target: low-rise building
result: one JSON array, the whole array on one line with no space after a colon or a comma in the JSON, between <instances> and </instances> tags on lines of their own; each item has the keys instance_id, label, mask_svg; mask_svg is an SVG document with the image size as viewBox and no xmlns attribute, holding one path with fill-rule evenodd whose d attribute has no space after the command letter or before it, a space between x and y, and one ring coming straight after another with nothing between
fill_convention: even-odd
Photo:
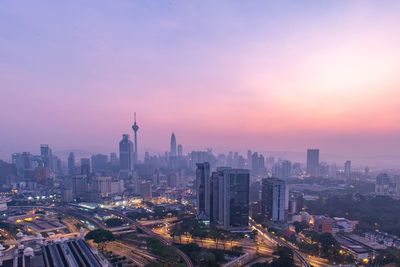
<instances>
[{"instance_id":1,"label":"low-rise building","mask_svg":"<svg viewBox=\"0 0 400 267\"><path fill-rule=\"evenodd\" d=\"M312 229L317 232L324 233L332 233L332 231L334 224L335 221L331 218L326 216L313 216L313 217L311 220Z\"/></svg>"}]
</instances>

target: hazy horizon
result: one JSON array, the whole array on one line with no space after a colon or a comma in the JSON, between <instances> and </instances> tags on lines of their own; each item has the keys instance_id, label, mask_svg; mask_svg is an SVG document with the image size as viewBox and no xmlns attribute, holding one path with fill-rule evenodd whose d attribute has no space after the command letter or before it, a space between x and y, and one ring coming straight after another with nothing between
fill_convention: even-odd
<instances>
[{"instance_id":1,"label":"hazy horizon","mask_svg":"<svg viewBox=\"0 0 400 267\"><path fill-rule=\"evenodd\" d=\"M291 151L305 154L306 148L321 148L321 161L324 154L339 155L361 165L376 157L386 155L400 156L400 99L398 95L400 88L400 15L400 1L284 1L218 2L210 1L192 2L70 1L64 2L42 1L27 2L0 1L0 110L2 126L0 133L0 159L9 160L11 153L26 151L38 154L40 143L48 144L56 151L75 149L93 152L116 152L118 143L124 133L132 134L133 112L138 113L140 159L146 150L154 153L168 150L170 134L174 131L185 150L213 148L218 152L255 150L260 151ZM396 156L390 166L398 162Z\"/></svg>"}]
</instances>

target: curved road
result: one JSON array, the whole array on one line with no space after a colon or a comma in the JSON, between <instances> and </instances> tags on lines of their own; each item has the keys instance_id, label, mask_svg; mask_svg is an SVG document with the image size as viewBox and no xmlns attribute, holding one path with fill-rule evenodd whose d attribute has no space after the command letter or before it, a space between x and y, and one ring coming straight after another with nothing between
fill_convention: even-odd
<instances>
[{"instance_id":1,"label":"curved road","mask_svg":"<svg viewBox=\"0 0 400 267\"><path fill-rule=\"evenodd\" d=\"M176 247L174 246L166 240L149 229L136 221L129 218L123 214L114 210L99 208L101 210L105 212L108 212L122 218L128 222L132 224L145 233L150 236L157 239L165 245L171 246L175 249L178 254L184 261L186 266L189 267L194 267L194 266L189 257L182 251ZM76 207L67 205L67 206L62 207L58 206L59 207L39 206L17 206L17 208L35 208L52 209L56 209L56 210L60 208L63 209L67 207L68 208L74 211ZM13 209L14 206L9 207Z\"/></svg>"},{"instance_id":2,"label":"curved road","mask_svg":"<svg viewBox=\"0 0 400 267\"><path fill-rule=\"evenodd\" d=\"M249 220L249 224L257 230L257 231L262 233L264 237L268 239L269 241L272 240L276 242L276 243L284 246L289 247L293 250L294 254L300 261L304 267L312 267L312 265L304 258L302 254L298 252L296 248L295 248L289 243L276 237L271 235L263 228L258 225L251 219Z\"/></svg>"},{"instance_id":3,"label":"curved road","mask_svg":"<svg viewBox=\"0 0 400 267\"><path fill-rule=\"evenodd\" d=\"M148 228L142 225L136 221L129 218L120 212L113 210L105 209L101 209L104 211L113 214L122 218L136 227L148 235L152 237L157 239L165 245L167 245L171 246L172 244L160 236L158 235ZM177 248L173 246L178 254L184 261L187 267L194 267L194 266L190 259L184 252Z\"/></svg>"}]
</instances>

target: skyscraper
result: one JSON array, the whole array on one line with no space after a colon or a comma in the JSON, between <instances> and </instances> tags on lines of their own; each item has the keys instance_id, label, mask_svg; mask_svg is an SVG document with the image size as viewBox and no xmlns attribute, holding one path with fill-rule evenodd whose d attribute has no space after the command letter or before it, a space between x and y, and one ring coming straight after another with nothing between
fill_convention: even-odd
<instances>
[{"instance_id":1,"label":"skyscraper","mask_svg":"<svg viewBox=\"0 0 400 267\"><path fill-rule=\"evenodd\" d=\"M207 161L203 163L199 163L195 165L197 166L196 173L196 184L197 206L197 216L201 218L205 218L210 219L210 200L211 196L210 187L210 165Z\"/></svg>"},{"instance_id":2,"label":"skyscraper","mask_svg":"<svg viewBox=\"0 0 400 267\"><path fill-rule=\"evenodd\" d=\"M266 178L262 180L261 200L262 212L266 218L273 221L277 221L282 222L286 220L286 204L287 200L286 185L285 181L281 180L277 178Z\"/></svg>"},{"instance_id":3,"label":"skyscraper","mask_svg":"<svg viewBox=\"0 0 400 267\"><path fill-rule=\"evenodd\" d=\"M251 160L252 158L251 163L251 169L252 175L257 175L259 170L259 157L257 152L254 152L252 155Z\"/></svg>"},{"instance_id":4,"label":"skyscraper","mask_svg":"<svg viewBox=\"0 0 400 267\"><path fill-rule=\"evenodd\" d=\"M76 166L75 165L75 158L74 153L70 152L72 153L69 153L68 160L68 175L72 176L75 175Z\"/></svg>"},{"instance_id":5,"label":"skyscraper","mask_svg":"<svg viewBox=\"0 0 400 267\"><path fill-rule=\"evenodd\" d=\"M281 170L282 178L287 178L291 176L292 172L292 163L290 161L286 160L284 160L283 162L282 160L281 166Z\"/></svg>"},{"instance_id":6,"label":"skyscraper","mask_svg":"<svg viewBox=\"0 0 400 267\"><path fill-rule=\"evenodd\" d=\"M307 173L311 176L318 176L319 174L319 149L308 149L307 152Z\"/></svg>"},{"instance_id":7,"label":"skyscraper","mask_svg":"<svg viewBox=\"0 0 400 267\"><path fill-rule=\"evenodd\" d=\"M134 123L132 127L132 128L134 132L134 149L133 162L134 166L136 166L138 159L138 146L137 137L137 133L139 129L139 127L136 122L136 111L134 114Z\"/></svg>"},{"instance_id":8,"label":"skyscraper","mask_svg":"<svg viewBox=\"0 0 400 267\"><path fill-rule=\"evenodd\" d=\"M116 153L112 152L111 154L110 152L110 163L112 167L115 167L119 165L119 160Z\"/></svg>"},{"instance_id":9,"label":"skyscraper","mask_svg":"<svg viewBox=\"0 0 400 267\"><path fill-rule=\"evenodd\" d=\"M211 201L210 205L211 209L211 218L213 222L223 226L224 229L229 230L242 230L248 228L249 206L249 187L250 175L249 170L239 169L232 169L227 167L217 168L217 172L213 173L211 181Z\"/></svg>"},{"instance_id":10,"label":"skyscraper","mask_svg":"<svg viewBox=\"0 0 400 267\"><path fill-rule=\"evenodd\" d=\"M351 171L351 161L349 160L347 160L344 165L344 171L345 177L350 177Z\"/></svg>"},{"instance_id":11,"label":"skyscraper","mask_svg":"<svg viewBox=\"0 0 400 267\"><path fill-rule=\"evenodd\" d=\"M99 173L107 171L109 169L108 160L108 156L106 155L101 154L91 155L91 161L92 171L95 173Z\"/></svg>"},{"instance_id":12,"label":"skyscraper","mask_svg":"<svg viewBox=\"0 0 400 267\"><path fill-rule=\"evenodd\" d=\"M53 169L53 165L52 152L51 148L46 144L41 144L40 149L41 153L41 157L43 161L45 167L48 167L49 169Z\"/></svg>"},{"instance_id":13,"label":"skyscraper","mask_svg":"<svg viewBox=\"0 0 400 267\"><path fill-rule=\"evenodd\" d=\"M120 169L125 172L128 171L128 172L133 170L133 144L130 140L128 134L124 134L122 139L119 143L120 161Z\"/></svg>"},{"instance_id":14,"label":"skyscraper","mask_svg":"<svg viewBox=\"0 0 400 267\"><path fill-rule=\"evenodd\" d=\"M84 175L89 176L91 172L90 159L88 158L81 158L80 163L81 171L81 175Z\"/></svg>"},{"instance_id":15,"label":"skyscraper","mask_svg":"<svg viewBox=\"0 0 400 267\"><path fill-rule=\"evenodd\" d=\"M183 147L180 143L177 148L178 150L178 157L182 157L183 155Z\"/></svg>"},{"instance_id":16,"label":"skyscraper","mask_svg":"<svg viewBox=\"0 0 400 267\"><path fill-rule=\"evenodd\" d=\"M176 157L177 155L177 147L176 138L174 133L173 132L171 136L170 147L170 156L172 157Z\"/></svg>"},{"instance_id":17,"label":"skyscraper","mask_svg":"<svg viewBox=\"0 0 400 267\"><path fill-rule=\"evenodd\" d=\"M229 179L226 181L224 181L224 188L228 188L228 191L226 192L224 209L224 228L229 230L240 229L244 229L248 227L249 211L249 188L250 174L248 170L240 169L233 169L229 171Z\"/></svg>"}]
</instances>

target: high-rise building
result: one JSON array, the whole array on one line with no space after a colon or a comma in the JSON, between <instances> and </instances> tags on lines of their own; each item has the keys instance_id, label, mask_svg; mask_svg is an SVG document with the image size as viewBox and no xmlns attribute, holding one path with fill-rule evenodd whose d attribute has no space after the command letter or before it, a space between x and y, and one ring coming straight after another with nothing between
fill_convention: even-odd
<instances>
[{"instance_id":1,"label":"high-rise building","mask_svg":"<svg viewBox=\"0 0 400 267\"><path fill-rule=\"evenodd\" d=\"M119 160L116 153L112 152L111 154L110 152L110 163L112 167L115 167L119 166Z\"/></svg>"},{"instance_id":2,"label":"high-rise building","mask_svg":"<svg viewBox=\"0 0 400 267\"><path fill-rule=\"evenodd\" d=\"M31 170L33 167L32 160L33 162L33 155L29 152L23 152L22 155L22 162L23 170Z\"/></svg>"},{"instance_id":3,"label":"high-rise building","mask_svg":"<svg viewBox=\"0 0 400 267\"><path fill-rule=\"evenodd\" d=\"M178 186L178 174L176 172L172 172L167 175L167 186L173 188Z\"/></svg>"},{"instance_id":4,"label":"high-rise building","mask_svg":"<svg viewBox=\"0 0 400 267\"><path fill-rule=\"evenodd\" d=\"M199 163L195 165L197 166L196 173L196 184L197 206L197 216L201 218L208 219L210 218L210 200L211 196L210 187L210 165L207 161L203 163Z\"/></svg>"},{"instance_id":5,"label":"high-rise building","mask_svg":"<svg viewBox=\"0 0 400 267\"><path fill-rule=\"evenodd\" d=\"M265 161L265 157L261 154L259 155L258 166L258 174L261 175L265 174L266 172Z\"/></svg>"},{"instance_id":6,"label":"high-rise building","mask_svg":"<svg viewBox=\"0 0 400 267\"><path fill-rule=\"evenodd\" d=\"M283 162L282 160L281 166L281 170L282 178L287 178L291 176L292 172L292 163L290 161L286 160L284 160Z\"/></svg>"},{"instance_id":7,"label":"high-rise building","mask_svg":"<svg viewBox=\"0 0 400 267\"><path fill-rule=\"evenodd\" d=\"M76 175L72 177L72 186L73 194L75 198L79 198L84 197L88 190L88 177L85 175Z\"/></svg>"},{"instance_id":8,"label":"high-rise building","mask_svg":"<svg viewBox=\"0 0 400 267\"><path fill-rule=\"evenodd\" d=\"M137 187L138 187L137 191L139 195L143 197L142 198L147 200L152 198L152 185L150 181L141 181L137 183Z\"/></svg>"},{"instance_id":9,"label":"high-rise building","mask_svg":"<svg viewBox=\"0 0 400 267\"><path fill-rule=\"evenodd\" d=\"M210 187L211 194L210 203L210 208L211 212L210 221L217 224L222 225L224 224L224 205L225 201L224 196L225 198L224 191L224 181L226 180L224 176L229 174L226 172L232 168L229 167L218 167L216 172L213 172L211 176Z\"/></svg>"},{"instance_id":10,"label":"high-rise building","mask_svg":"<svg viewBox=\"0 0 400 267\"><path fill-rule=\"evenodd\" d=\"M180 143L177 148L178 152L178 157L182 157L183 155L183 147Z\"/></svg>"},{"instance_id":11,"label":"high-rise building","mask_svg":"<svg viewBox=\"0 0 400 267\"><path fill-rule=\"evenodd\" d=\"M214 222L222 226L227 230L243 230L248 228L249 208L249 190L250 174L249 170L241 169L233 169L224 167L222 168L218 168L216 173L213 173L211 185L212 183L211 196L212 218Z\"/></svg>"},{"instance_id":12,"label":"high-rise building","mask_svg":"<svg viewBox=\"0 0 400 267\"><path fill-rule=\"evenodd\" d=\"M212 222L220 225L227 230L240 230L247 229L248 225L249 207L249 185L250 175L249 170L237 169L232 169L228 167L219 167L211 176L211 199L210 204L211 214L210 218Z\"/></svg>"},{"instance_id":13,"label":"high-rise building","mask_svg":"<svg viewBox=\"0 0 400 267\"><path fill-rule=\"evenodd\" d=\"M278 222L283 222L286 220L287 216L286 217L287 212L286 207L287 197L286 182L277 178L266 178L262 180L262 189L261 198L262 212L267 219Z\"/></svg>"},{"instance_id":14,"label":"high-rise building","mask_svg":"<svg viewBox=\"0 0 400 267\"><path fill-rule=\"evenodd\" d=\"M378 195L389 195L390 193L390 186L391 182L390 177L388 174L384 173L383 174L379 174L376 178L375 189L375 193Z\"/></svg>"},{"instance_id":15,"label":"high-rise building","mask_svg":"<svg viewBox=\"0 0 400 267\"><path fill-rule=\"evenodd\" d=\"M257 152L254 152L252 155L251 160L252 158L251 163L251 171L252 175L257 175L259 171L259 157Z\"/></svg>"},{"instance_id":16,"label":"high-rise building","mask_svg":"<svg viewBox=\"0 0 400 267\"><path fill-rule=\"evenodd\" d=\"M120 169L123 171L129 172L133 170L133 144L130 140L128 134L124 134L122 139L119 144L120 160Z\"/></svg>"},{"instance_id":17,"label":"high-rise building","mask_svg":"<svg viewBox=\"0 0 400 267\"><path fill-rule=\"evenodd\" d=\"M319 149L308 149L307 152L307 173L312 176L318 176L319 174Z\"/></svg>"},{"instance_id":18,"label":"high-rise building","mask_svg":"<svg viewBox=\"0 0 400 267\"><path fill-rule=\"evenodd\" d=\"M248 169L251 169L252 161L252 152L251 150L247 150L246 164Z\"/></svg>"},{"instance_id":19,"label":"high-rise building","mask_svg":"<svg viewBox=\"0 0 400 267\"><path fill-rule=\"evenodd\" d=\"M249 188L250 193L249 194L250 202L258 202L260 200L261 196L261 183L260 181L256 181L250 184L250 190Z\"/></svg>"},{"instance_id":20,"label":"high-rise building","mask_svg":"<svg viewBox=\"0 0 400 267\"><path fill-rule=\"evenodd\" d=\"M172 133L170 143L170 156L172 157L176 157L177 155L177 147L176 138L174 133Z\"/></svg>"},{"instance_id":21,"label":"high-rise building","mask_svg":"<svg viewBox=\"0 0 400 267\"><path fill-rule=\"evenodd\" d=\"M281 162L277 162L277 163L273 165L271 170L272 172L272 176L275 177L282 177L282 166Z\"/></svg>"},{"instance_id":22,"label":"high-rise building","mask_svg":"<svg viewBox=\"0 0 400 267\"><path fill-rule=\"evenodd\" d=\"M49 169L53 169L53 165L52 152L51 148L46 144L41 144L40 148L41 156L42 159L45 167L48 167Z\"/></svg>"},{"instance_id":23,"label":"high-rise building","mask_svg":"<svg viewBox=\"0 0 400 267\"><path fill-rule=\"evenodd\" d=\"M111 184L112 178L109 176L96 176L94 177L93 177L91 185L91 193L96 193L100 195L101 196L109 196L107 195L111 194Z\"/></svg>"},{"instance_id":24,"label":"high-rise building","mask_svg":"<svg viewBox=\"0 0 400 267\"><path fill-rule=\"evenodd\" d=\"M350 177L351 171L351 161L349 160L347 160L344 165L344 173L345 177Z\"/></svg>"},{"instance_id":25,"label":"high-rise building","mask_svg":"<svg viewBox=\"0 0 400 267\"><path fill-rule=\"evenodd\" d=\"M107 155L99 154L95 154L97 155L92 155L91 160L92 171L95 173L99 173L104 172L108 170L108 157Z\"/></svg>"},{"instance_id":26,"label":"high-rise building","mask_svg":"<svg viewBox=\"0 0 400 267\"><path fill-rule=\"evenodd\" d=\"M70 154L69 152L68 161L68 175L73 176L71 175L75 175L76 168L75 163L75 156L73 152L71 152Z\"/></svg>"},{"instance_id":27,"label":"high-rise building","mask_svg":"<svg viewBox=\"0 0 400 267\"><path fill-rule=\"evenodd\" d=\"M138 146L137 137L137 133L139 129L139 127L136 122L136 111L134 114L134 125L133 123L132 128L134 132L134 146L133 163L135 167L138 162Z\"/></svg>"},{"instance_id":28,"label":"high-rise building","mask_svg":"<svg viewBox=\"0 0 400 267\"><path fill-rule=\"evenodd\" d=\"M291 192L289 195L289 204L288 213L292 214L296 214L302 211L304 203L303 194L299 192Z\"/></svg>"},{"instance_id":29,"label":"high-rise building","mask_svg":"<svg viewBox=\"0 0 400 267\"><path fill-rule=\"evenodd\" d=\"M81 158L80 162L80 166L81 170L80 174L83 175L89 176L91 172L90 159L88 158Z\"/></svg>"}]
</instances>

